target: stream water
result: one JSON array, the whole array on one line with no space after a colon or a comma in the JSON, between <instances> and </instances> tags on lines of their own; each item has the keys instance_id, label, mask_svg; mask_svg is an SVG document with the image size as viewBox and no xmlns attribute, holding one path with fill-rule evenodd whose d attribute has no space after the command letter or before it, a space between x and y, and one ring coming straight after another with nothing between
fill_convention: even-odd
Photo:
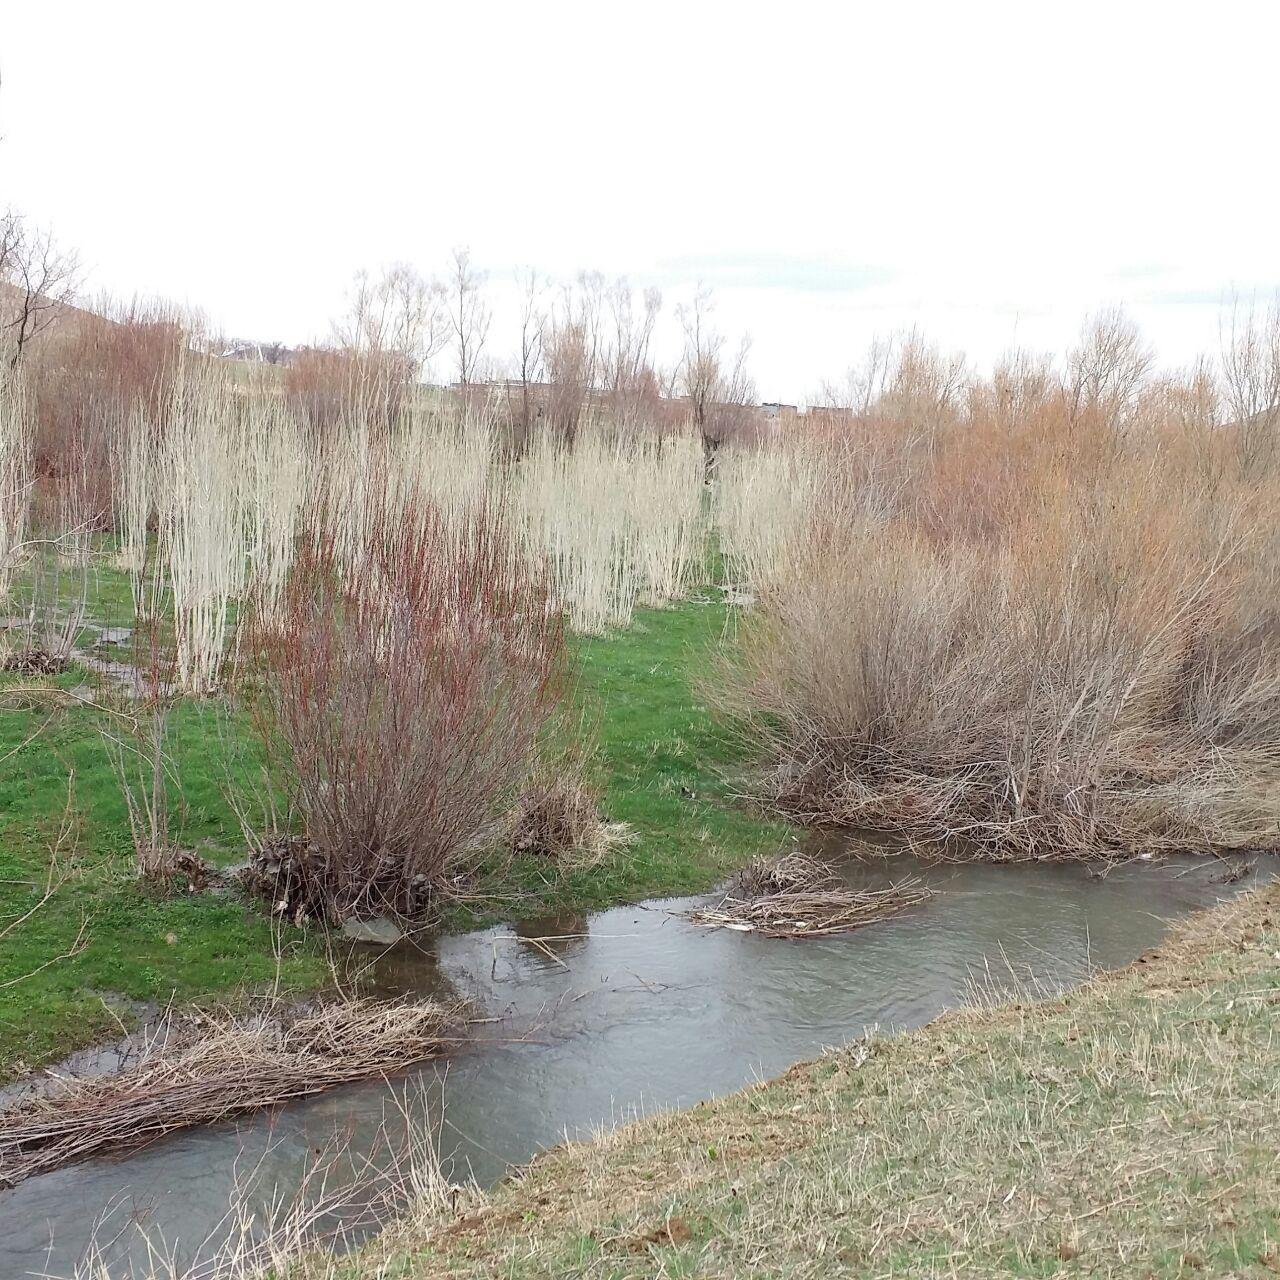
<instances>
[{"instance_id":1,"label":"stream water","mask_svg":"<svg viewBox=\"0 0 1280 1280\"><path fill-rule=\"evenodd\" d=\"M350 1155L378 1150L387 1129L402 1124L401 1103L430 1112L448 1174L490 1182L548 1145L661 1108L684 1106L734 1090L874 1028L887 1032L917 1026L969 997L975 983L1006 990L1018 982L1057 987L1078 983L1096 969L1122 966L1159 940L1171 920L1275 874L1265 858L1246 878L1227 885L1220 861L1180 859L1118 867L1100 879L1075 866L924 865L902 855L843 863L849 882L875 885L917 873L938 892L920 908L840 937L793 943L693 926L676 914L695 900L671 900L441 939L428 951L399 947L375 961L376 984L387 992L464 994L497 1021L478 1028L478 1042L445 1063L424 1067L412 1081L351 1086L275 1112L180 1133L132 1155L98 1159L28 1181L0 1196L0 1280L71 1273L96 1231L114 1275L126 1276L144 1255L143 1238L161 1239L188 1260L219 1225L237 1181L260 1207L295 1187L309 1161L336 1142Z\"/></svg>"}]
</instances>

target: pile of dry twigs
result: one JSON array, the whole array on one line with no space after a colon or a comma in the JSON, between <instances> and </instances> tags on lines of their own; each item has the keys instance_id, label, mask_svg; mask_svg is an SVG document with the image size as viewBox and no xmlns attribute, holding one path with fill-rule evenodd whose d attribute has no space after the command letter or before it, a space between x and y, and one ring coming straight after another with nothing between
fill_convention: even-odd
<instances>
[{"instance_id":1,"label":"pile of dry twigs","mask_svg":"<svg viewBox=\"0 0 1280 1280\"><path fill-rule=\"evenodd\" d=\"M105 1152L135 1149L170 1132L299 1098L348 1082L398 1072L461 1043L463 1009L434 1002L348 1000L285 1017L208 1016L171 1023L149 1038L137 1061L111 1074L60 1079L54 1089L21 1099L0 1110L0 1188Z\"/></svg>"},{"instance_id":2,"label":"pile of dry twigs","mask_svg":"<svg viewBox=\"0 0 1280 1280\"><path fill-rule=\"evenodd\" d=\"M792 852L775 859L757 859L738 874L729 892L715 907L694 909L685 915L693 924L756 933L772 938L815 938L838 934L896 914L927 899L933 893L917 879L909 879L884 888L856 890L843 885L827 866L802 853Z\"/></svg>"},{"instance_id":3,"label":"pile of dry twigs","mask_svg":"<svg viewBox=\"0 0 1280 1280\"><path fill-rule=\"evenodd\" d=\"M39 647L28 647L7 653L0 664L6 672L30 676L44 676L61 674L69 668L69 662L64 656Z\"/></svg>"}]
</instances>

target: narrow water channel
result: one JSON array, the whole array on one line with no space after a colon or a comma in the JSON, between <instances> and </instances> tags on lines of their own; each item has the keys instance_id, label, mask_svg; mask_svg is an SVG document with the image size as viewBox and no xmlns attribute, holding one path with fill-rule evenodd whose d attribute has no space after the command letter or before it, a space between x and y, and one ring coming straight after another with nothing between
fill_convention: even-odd
<instances>
[{"instance_id":1,"label":"narrow water channel","mask_svg":"<svg viewBox=\"0 0 1280 1280\"><path fill-rule=\"evenodd\" d=\"M115 1277L128 1275L144 1255L143 1238L162 1239L185 1258L222 1220L233 1185L251 1170L251 1192L263 1204L292 1188L316 1151L338 1141L357 1154L373 1147L404 1096L438 1120L448 1173L488 1183L549 1145L660 1108L685 1106L729 1092L877 1027L884 1032L914 1027L965 1000L975 984L1070 986L1097 969L1122 966L1159 940L1171 920L1273 876L1269 859L1237 883L1222 884L1223 862L1183 859L1119 867L1101 880L1074 866L923 865L902 856L845 863L849 882L875 885L916 873L939 892L921 908L841 937L794 943L696 927L675 915L695 900L664 901L442 939L428 951L397 949L377 961L376 980L384 991L464 994L498 1022L478 1028L480 1042L445 1064L424 1067L406 1093L405 1082L352 1086L279 1111L181 1133L130 1156L100 1159L28 1181L0 1197L0 1280L72 1273L96 1228Z\"/></svg>"}]
</instances>

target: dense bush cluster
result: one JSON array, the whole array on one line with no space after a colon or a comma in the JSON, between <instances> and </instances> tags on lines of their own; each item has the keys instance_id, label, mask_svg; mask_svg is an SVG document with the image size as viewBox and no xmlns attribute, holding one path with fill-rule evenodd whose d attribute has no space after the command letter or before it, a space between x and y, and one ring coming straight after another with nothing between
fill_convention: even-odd
<instances>
[{"instance_id":1,"label":"dense bush cluster","mask_svg":"<svg viewBox=\"0 0 1280 1280\"><path fill-rule=\"evenodd\" d=\"M794 444L806 484L802 518L791 520L754 585L759 598L720 688L723 703L769 745L767 795L804 819L897 831L963 852L1006 858L1280 844L1280 485L1274 464L1274 420L1234 416L1232 393L1201 372L1188 379L1151 378L1133 331L1113 316L1094 329L1061 376L1025 358L941 394L947 367L914 357L863 411L828 416L822 430Z\"/></svg>"}]
</instances>

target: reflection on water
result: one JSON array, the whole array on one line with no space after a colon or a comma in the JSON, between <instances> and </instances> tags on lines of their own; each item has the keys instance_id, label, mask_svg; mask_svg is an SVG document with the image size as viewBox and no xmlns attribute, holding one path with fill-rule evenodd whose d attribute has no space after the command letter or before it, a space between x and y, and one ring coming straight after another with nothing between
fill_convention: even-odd
<instances>
[{"instance_id":1,"label":"reflection on water","mask_svg":"<svg viewBox=\"0 0 1280 1280\"><path fill-rule=\"evenodd\" d=\"M1076 984L1096 968L1124 965L1160 938L1169 920L1273 875L1268 859L1237 883L1221 884L1222 862L1182 860L1117 867L1102 879L1073 866L928 865L903 856L848 861L844 874L852 884L879 884L917 873L939 893L915 911L843 936L795 943L691 926L675 914L696 900L686 899L615 909L587 918L568 914L441 940L428 950L402 946L375 960L373 981L387 993L452 991L470 997L493 1021L478 1028L479 1043L448 1062L417 1072L413 1098L440 1121L442 1153L452 1176L490 1181L549 1145L654 1109L683 1106L734 1090L877 1026L884 1031L916 1026L965 999L975 981L1007 987L1016 982ZM0 1279L72 1271L98 1216L113 1205L112 1233L136 1219L171 1244L195 1245L225 1214L230 1187L249 1170L260 1196L294 1186L309 1158L338 1141L358 1157L376 1146L378 1130L404 1123L396 1110L404 1081L348 1087L274 1112L175 1135L131 1157L101 1159L29 1181L0 1196ZM126 1228L111 1249L115 1273L125 1274L138 1231Z\"/></svg>"}]
</instances>

